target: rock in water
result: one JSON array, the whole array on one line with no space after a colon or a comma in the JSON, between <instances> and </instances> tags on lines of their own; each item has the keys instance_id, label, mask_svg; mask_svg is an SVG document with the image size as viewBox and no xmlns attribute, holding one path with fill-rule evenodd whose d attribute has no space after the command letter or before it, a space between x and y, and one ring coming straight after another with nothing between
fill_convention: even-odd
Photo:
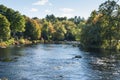
<instances>
[{"instance_id":1,"label":"rock in water","mask_svg":"<svg viewBox=\"0 0 120 80\"><path fill-rule=\"evenodd\" d=\"M80 55L76 55L74 58L82 58Z\"/></svg>"}]
</instances>

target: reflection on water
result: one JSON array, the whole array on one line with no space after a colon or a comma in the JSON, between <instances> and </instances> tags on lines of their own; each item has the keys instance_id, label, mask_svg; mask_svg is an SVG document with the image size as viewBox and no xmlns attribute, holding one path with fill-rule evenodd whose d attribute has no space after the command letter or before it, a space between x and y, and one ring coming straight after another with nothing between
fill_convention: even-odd
<instances>
[{"instance_id":1,"label":"reflection on water","mask_svg":"<svg viewBox=\"0 0 120 80\"><path fill-rule=\"evenodd\" d=\"M39 44L37 45L31 45L27 46L13 47L2 49L0 49L0 77L6 77L10 80L119 80L120 78L120 54L116 54L107 52L103 53L104 52L99 53L97 52L93 52L91 53L82 51L77 47L73 47L72 45L58 44ZM79 54L82 58L72 58Z\"/></svg>"},{"instance_id":2,"label":"reflection on water","mask_svg":"<svg viewBox=\"0 0 120 80\"><path fill-rule=\"evenodd\" d=\"M7 62L9 62L17 60L17 59L19 56L23 56L24 54L23 53L25 52L19 51L23 48L19 47L11 47L9 48L0 48L0 61Z\"/></svg>"}]
</instances>

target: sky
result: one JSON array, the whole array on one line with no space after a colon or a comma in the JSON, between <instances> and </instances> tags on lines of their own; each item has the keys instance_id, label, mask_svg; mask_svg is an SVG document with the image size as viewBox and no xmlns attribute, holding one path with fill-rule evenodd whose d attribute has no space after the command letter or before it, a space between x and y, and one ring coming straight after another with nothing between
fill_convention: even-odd
<instances>
[{"instance_id":1,"label":"sky","mask_svg":"<svg viewBox=\"0 0 120 80\"><path fill-rule=\"evenodd\" d=\"M63 17L65 16L69 18L71 17L78 16L84 17L86 20L90 15L90 14L93 10L97 10L100 4L106 1L107 0L0 0L0 4L2 4L8 7L20 12L20 13L30 17L32 18L33 17L44 18L48 13L48 15L53 14L58 17Z\"/></svg>"}]
</instances>

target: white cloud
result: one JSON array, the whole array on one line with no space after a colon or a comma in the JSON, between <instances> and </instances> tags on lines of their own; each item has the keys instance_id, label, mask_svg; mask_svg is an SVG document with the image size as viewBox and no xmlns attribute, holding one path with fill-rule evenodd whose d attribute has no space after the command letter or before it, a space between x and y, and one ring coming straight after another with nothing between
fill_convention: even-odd
<instances>
[{"instance_id":1,"label":"white cloud","mask_svg":"<svg viewBox=\"0 0 120 80\"><path fill-rule=\"evenodd\" d=\"M75 11L73 9L69 8L60 8L61 11L65 13L69 13Z\"/></svg>"},{"instance_id":2,"label":"white cloud","mask_svg":"<svg viewBox=\"0 0 120 80\"><path fill-rule=\"evenodd\" d=\"M35 8L31 8L31 10L29 11L33 12L37 12L39 10Z\"/></svg>"},{"instance_id":3,"label":"white cloud","mask_svg":"<svg viewBox=\"0 0 120 80\"><path fill-rule=\"evenodd\" d=\"M49 2L47 1L49 0L40 0L32 4L35 5L44 5Z\"/></svg>"}]
</instances>

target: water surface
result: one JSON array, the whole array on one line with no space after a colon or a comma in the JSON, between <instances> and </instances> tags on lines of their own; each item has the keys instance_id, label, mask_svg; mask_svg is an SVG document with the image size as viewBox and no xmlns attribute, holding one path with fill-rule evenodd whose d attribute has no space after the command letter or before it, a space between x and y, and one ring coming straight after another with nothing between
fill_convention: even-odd
<instances>
[{"instance_id":1,"label":"water surface","mask_svg":"<svg viewBox=\"0 0 120 80\"><path fill-rule=\"evenodd\" d=\"M13 47L2 49L0 49L0 77L6 77L10 80L119 80L120 78L120 59L119 61L120 56L119 54L99 53L97 53L97 50L95 53L85 52L78 48L71 45L63 44L36 44L38 45L20 46ZM79 56L79 55L83 58L74 58L75 56Z\"/></svg>"}]
</instances>

